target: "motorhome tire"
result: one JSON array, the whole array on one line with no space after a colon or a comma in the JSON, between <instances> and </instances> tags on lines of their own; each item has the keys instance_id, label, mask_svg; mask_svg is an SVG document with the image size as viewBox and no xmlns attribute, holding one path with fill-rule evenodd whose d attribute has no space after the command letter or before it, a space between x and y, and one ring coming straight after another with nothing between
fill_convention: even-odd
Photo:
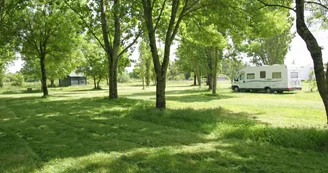
<instances>
[{"instance_id":1,"label":"motorhome tire","mask_svg":"<svg viewBox=\"0 0 328 173\"><path fill-rule=\"evenodd\" d=\"M235 92L239 92L239 90L240 92L239 87L235 86L234 89Z\"/></svg>"},{"instance_id":2,"label":"motorhome tire","mask_svg":"<svg viewBox=\"0 0 328 173\"><path fill-rule=\"evenodd\" d=\"M266 89L265 87L265 92L267 93L271 93L272 92L271 88L267 87Z\"/></svg>"}]
</instances>

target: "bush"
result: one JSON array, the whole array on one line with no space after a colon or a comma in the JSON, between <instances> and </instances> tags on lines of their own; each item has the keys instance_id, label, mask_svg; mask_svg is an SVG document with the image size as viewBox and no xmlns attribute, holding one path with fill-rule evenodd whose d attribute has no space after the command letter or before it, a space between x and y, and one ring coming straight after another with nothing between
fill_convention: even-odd
<instances>
[{"instance_id":1,"label":"bush","mask_svg":"<svg viewBox=\"0 0 328 173\"><path fill-rule=\"evenodd\" d=\"M11 86L22 86L24 82L24 77L21 73L17 73L12 75L10 80L11 82Z\"/></svg>"},{"instance_id":2,"label":"bush","mask_svg":"<svg viewBox=\"0 0 328 173\"><path fill-rule=\"evenodd\" d=\"M128 72L126 71L124 71L124 72L118 75L118 82L123 83L128 83L130 81L130 77Z\"/></svg>"}]
</instances>

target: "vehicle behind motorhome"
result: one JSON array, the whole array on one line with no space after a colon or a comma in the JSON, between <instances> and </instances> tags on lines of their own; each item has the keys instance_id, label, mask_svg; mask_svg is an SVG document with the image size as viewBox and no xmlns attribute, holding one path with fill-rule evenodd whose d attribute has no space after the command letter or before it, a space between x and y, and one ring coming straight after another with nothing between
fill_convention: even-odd
<instances>
[{"instance_id":1,"label":"vehicle behind motorhome","mask_svg":"<svg viewBox=\"0 0 328 173\"><path fill-rule=\"evenodd\" d=\"M280 65L276 64L270 66L248 67L240 70L239 77L235 79L232 85L232 90L236 91L257 91L261 90L270 93L275 91L279 93L283 93L283 91L302 90L301 83L301 79L300 68L296 66L292 66Z\"/></svg>"}]
</instances>

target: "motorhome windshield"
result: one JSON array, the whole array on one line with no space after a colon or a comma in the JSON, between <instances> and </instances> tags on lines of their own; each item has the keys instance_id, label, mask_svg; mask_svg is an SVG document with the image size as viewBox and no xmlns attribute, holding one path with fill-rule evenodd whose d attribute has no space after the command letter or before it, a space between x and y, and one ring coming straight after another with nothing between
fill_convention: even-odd
<instances>
[{"instance_id":1,"label":"motorhome windshield","mask_svg":"<svg viewBox=\"0 0 328 173\"><path fill-rule=\"evenodd\" d=\"M298 72L291 72L290 74L291 78L298 78Z\"/></svg>"}]
</instances>

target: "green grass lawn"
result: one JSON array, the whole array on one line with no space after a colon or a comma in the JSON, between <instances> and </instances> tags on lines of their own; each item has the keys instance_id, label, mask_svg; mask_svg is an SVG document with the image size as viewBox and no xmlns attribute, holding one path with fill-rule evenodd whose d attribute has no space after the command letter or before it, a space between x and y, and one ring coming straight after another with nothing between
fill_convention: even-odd
<instances>
[{"instance_id":1,"label":"green grass lawn","mask_svg":"<svg viewBox=\"0 0 328 173\"><path fill-rule=\"evenodd\" d=\"M317 92L300 91L282 94L246 93L235 93L228 90L229 85L225 83L219 83L218 95L213 96L204 88L199 88L184 82L170 82L167 87L167 109L163 111L155 110L155 86L141 90L142 86L135 84L119 84L119 91L120 98L116 100L107 100L108 90L91 90L91 86L81 87L54 88L50 90L51 97L45 99L41 98L41 92L27 93L20 91L27 88L0 89L0 137L0 172L46 172L50 173L69 172L111 172L115 173L126 172L174 172L178 173L205 172L305 172L328 172L328 131L325 125L326 119L323 105Z\"/></svg>"}]
</instances>

